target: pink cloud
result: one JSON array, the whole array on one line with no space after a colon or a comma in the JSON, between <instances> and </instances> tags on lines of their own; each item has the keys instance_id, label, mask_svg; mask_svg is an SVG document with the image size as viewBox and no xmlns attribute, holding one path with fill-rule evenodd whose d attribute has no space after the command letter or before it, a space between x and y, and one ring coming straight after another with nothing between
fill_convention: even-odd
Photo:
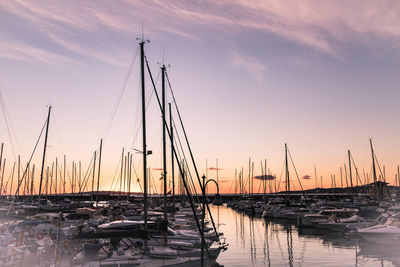
<instances>
[{"instance_id":1,"label":"pink cloud","mask_svg":"<svg viewBox=\"0 0 400 267\"><path fill-rule=\"evenodd\" d=\"M198 41L201 34L205 40L207 35L213 34L212 39L228 40L250 29L274 34L291 42L314 49L318 52L340 57L344 57L356 47L366 48L372 55L381 55L397 49L400 36L400 2L392 0L374 1L365 1L357 0L341 2L333 1L303 0L273 1L274 0L252 1L239 0L197 1L174 0L170 1L155 0L149 1L126 0L109 2L104 0L90 1L55 1L45 0L39 1L5 0L0 3L0 7L17 16L24 18L65 48L77 53L88 53L92 47L71 35L80 35L84 38L88 35L100 35L106 31L132 37L139 34L141 23L145 24L146 33L151 36L167 33ZM98 43L95 57L106 59L109 47ZM86 47L77 52L77 46Z\"/></svg>"}]
</instances>

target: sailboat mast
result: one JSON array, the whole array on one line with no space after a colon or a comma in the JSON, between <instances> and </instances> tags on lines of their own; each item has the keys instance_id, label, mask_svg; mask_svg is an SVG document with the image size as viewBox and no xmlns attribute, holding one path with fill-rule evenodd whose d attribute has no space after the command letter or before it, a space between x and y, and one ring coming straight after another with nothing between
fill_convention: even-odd
<instances>
[{"instance_id":1,"label":"sailboat mast","mask_svg":"<svg viewBox=\"0 0 400 267\"><path fill-rule=\"evenodd\" d=\"M33 196L34 180L35 168L35 164L33 164L31 176L31 180L30 191L31 198L33 201Z\"/></svg>"},{"instance_id":2,"label":"sailboat mast","mask_svg":"<svg viewBox=\"0 0 400 267\"><path fill-rule=\"evenodd\" d=\"M2 172L1 179L0 192L0 196L2 196L3 190L3 188L4 174L6 163L6 159L4 159L3 162L2 166L2 170L1 174Z\"/></svg>"},{"instance_id":3,"label":"sailboat mast","mask_svg":"<svg viewBox=\"0 0 400 267\"><path fill-rule=\"evenodd\" d=\"M398 182L398 186L400 186L400 166L397 166L397 174Z\"/></svg>"},{"instance_id":4,"label":"sailboat mast","mask_svg":"<svg viewBox=\"0 0 400 267\"><path fill-rule=\"evenodd\" d=\"M148 218L147 217L148 208L147 189L148 185L147 184L147 155L146 132L146 105L145 86L144 59L144 45L145 41L144 39L140 42L141 64L141 81L142 97L141 101L142 109L142 140L143 146L142 150L143 156L143 170L144 188L143 192L144 200L144 230L147 235L147 227L148 229L147 222ZM145 252L147 252L147 238L144 239Z\"/></svg>"},{"instance_id":5,"label":"sailboat mast","mask_svg":"<svg viewBox=\"0 0 400 267\"><path fill-rule=\"evenodd\" d=\"M98 173L97 182L96 203L96 207L98 207L99 197L99 186L100 178L101 164L102 148L103 141L102 138L100 142L99 157L99 162Z\"/></svg>"},{"instance_id":6,"label":"sailboat mast","mask_svg":"<svg viewBox=\"0 0 400 267\"><path fill-rule=\"evenodd\" d=\"M132 163L132 153L131 155L129 151L128 153L128 166L129 164L128 172L128 176L129 180L128 184L128 188L127 201L129 201L131 190L131 179Z\"/></svg>"},{"instance_id":7,"label":"sailboat mast","mask_svg":"<svg viewBox=\"0 0 400 267\"><path fill-rule=\"evenodd\" d=\"M166 120L166 102L165 81L165 70L166 68L164 64L161 68L162 74L162 126L162 130L163 162L163 181L164 187L163 185L164 191L164 219L167 224L168 217L167 219L167 171L166 150L166 125L167 127ZM164 234L164 245L168 244L167 243L167 231L165 231Z\"/></svg>"},{"instance_id":8,"label":"sailboat mast","mask_svg":"<svg viewBox=\"0 0 400 267\"><path fill-rule=\"evenodd\" d=\"M44 144L44 148L42 160L41 172L40 179L38 197L39 203L38 208L40 204L40 202L41 192L43 179L43 175L44 169L46 152L48 136L48 132L50 119L51 111L52 106L49 106L48 113L48 115L46 125L46 130Z\"/></svg>"},{"instance_id":9,"label":"sailboat mast","mask_svg":"<svg viewBox=\"0 0 400 267\"><path fill-rule=\"evenodd\" d=\"M373 176L374 180L375 188L376 193L378 202L380 201L380 192L378 191L377 184L376 168L375 165L375 156L372 143L372 139L371 138L369 139L370 143L372 157L373 169Z\"/></svg>"},{"instance_id":10,"label":"sailboat mast","mask_svg":"<svg viewBox=\"0 0 400 267\"><path fill-rule=\"evenodd\" d=\"M249 167L248 165L249 171L248 175L249 179L249 189L248 194L250 198L251 195L251 177L250 179L251 173L251 158L249 158Z\"/></svg>"},{"instance_id":11,"label":"sailboat mast","mask_svg":"<svg viewBox=\"0 0 400 267\"><path fill-rule=\"evenodd\" d=\"M122 149L121 160L120 175L120 179L119 194L119 198L121 198L122 186L123 173L124 153L124 148Z\"/></svg>"},{"instance_id":12,"label":"sailboat mast","mask_svg":"<svg viewBox=\"0 0 400 267\"><path fill-rule=\"evenodd\" d=\"M290 183L289 174L288 165L287 150L287 145L285 142L285 160L286 176L286 191L289 192L290 190Z\"/></svg>"},{"instance_id":13,"label":"sailboat mast","mask_svg":"<svg viewBox=\"0 0 400 267\"><path fill-rule=\"evenodd\" d=\"M172 112L171 103L168 103L169 109L170 128L170 134L171 152L171 170L172 188L173 202L174 208L175 210L175 186L174 169L174 158L173 153L174 149L173 148L174 144L173 135L174 131L173 133L172 115Z\"/></svg>"},{"instance_id":14,"label":"sailboat mast","mask_svg":"<svg viewBox=\"0 0 400 267\"><path fill-rule=\"evenodd\" d=\"M57 189L58 183L57 185L58 171L58 159L56 156L56 162L55 167L56 165L55 170L55 193L57 196Z\"/></svg>"},{"instance_id":15,"label":"sailboat mast","mask_svg":"<svg viewBox=\"0 0 400 267\"><path fill-rule=\"evenodd\" d=\"M352 170L351 165L352 167L351 160L351 154L350 150L348 150L348 154L349 168L349 175L350 185L352 189L353 187L352 174Z\"/></svg>"},{"instance_id":16,"label":"sailboat mast","mask_svg":"<svg viewBox=\"0 0 400 267\"><path fill-rule=\"evenodd\" d=\"M314 165L314 170L315 180L316 188L318 188L318 178L316 169L316 165Z\"/></svg>"},{"instance_id":17,"label":"sailboat mast","mask_svg":"<svg viewBox=\"0 0 400 267\"><path fill-rule=\"evenodd\" d=\"M66 166L67 168L66 163L66 155L64 155L64 159L63 170L63 193L66 194L66 188L65 190L66 180Z\"/></svg>"},{"instance_id":18,"label":"sailboat mast","mask_svg":"<svg viewBox=\"0 0 400 267\"><path fill-rule=\"evenodd\" d=\"M95 174L96 158L96 153L97 151L94 152L93 168L92 178L91 193L91 203L93 206L93 198L94 182Z\"/></svg>"},{"instance_id":19,"label":"sailboat mast","mask_svg":"<svg viewBox=\"0 0 400 267\"><path fill-rule=\"evenodd\" d=\"M3 165L2 162L3 164L3 151L4 143L1 144L0 157L0 171L2 171L2 166L4 171L5 165L4 167L5 163L5 161ZM0 193L0 197L2 194L3 180L3 176L2 174L1 178Z\"/></svg>"},{"instance_id":20,"label":"sailboat mast","mask_svg":"<svg viewBox=\"0 0 400 267\"><path fill-rule=\"evenodd\" d=\"M264 192L265 200L266 200L267 184L268 183L270 191L271 194L272 192L270 182L270 180L267 180L268 176L267 169L267 159L265 159L264 166L264 171L265 177L264 181L265 179Z\"/></svg>"}]
</instances>

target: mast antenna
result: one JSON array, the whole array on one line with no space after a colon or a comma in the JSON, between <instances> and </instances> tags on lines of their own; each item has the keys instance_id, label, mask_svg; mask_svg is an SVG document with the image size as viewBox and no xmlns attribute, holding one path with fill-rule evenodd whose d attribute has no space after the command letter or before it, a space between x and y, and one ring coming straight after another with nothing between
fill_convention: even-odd
<instances>
[{"instance_id":1,"label":"mast antenna","mask_svg":"<svg viewBox=\"0 0 400 267\"><path fill-rule=\"evenodd\" d=\"M151 41L149 40L144 38L144 24L142 23L141 37L140 38L136 38L136 40L141 42L142 43L148 43Z\"/></svg>"}]
</instances>

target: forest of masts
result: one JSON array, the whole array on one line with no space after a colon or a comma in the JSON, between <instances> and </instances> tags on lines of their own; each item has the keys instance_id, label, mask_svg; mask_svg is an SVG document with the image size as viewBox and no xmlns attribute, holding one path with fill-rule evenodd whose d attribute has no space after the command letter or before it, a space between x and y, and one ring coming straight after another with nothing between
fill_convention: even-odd
<instances>
[{"instance_id":1,"label":"forest of masts","mask_svg":"<svg viewBox=\"0 0 400 267\"><path fill-rule=\"evenodd\" d=\"M285 150L286 154L284 167L279 178L273 175L267 165L267 160L260 161L260 175L254 176L256 170L255 163L249 159L247 170L243 168L236 169L228 191L222 193L243 195L248 194L263 194L288 191L294 190L294 185L298 186L295 190L303 190L302 180L315 180L315 188L345 188L364 185L379 181L386 182L385 166L380 166L371 144L374 165L368 173L364 168L360 174L350 151L348 151L348 164L339 167L339 175L331 174L328 181L321 176L317 176L317 170L314 165L314 177L307 175L300 177L297 171L289 151ZM99 157L100 151L95 151L88 166L84 167L80 161L74 161L68 162L65 154L62 159L57 158L44 168L41 191L41 195L45 196L52 195L73 194L77 195L90 192L98 192L101 181L101 175L99 167L102 161ZM10 164L4 156L5 145L1 142L0 153L0 196L16 195L21 196L31 196L39 194L39 170L34 163L22 162L21 157L18 155L16 160ZM130 197L134 183L142 190L142 185L133 163L133 153L122 150L119 165L118 175L115 176L108 191L125 196ZM149 194L156 194L163 192L163 185L161 182L160 191L157 190L157 183L159 179L152 176L152 168L148 168ZM169 181L169 194L184 195L184 190L180 174L174 189ZM397 166L395 176L394 185L400 186L400 166ZM207 170L217 170L215 178L218 182L218 159L215 167L207 168Z\"/></svg>"}]
</instances>

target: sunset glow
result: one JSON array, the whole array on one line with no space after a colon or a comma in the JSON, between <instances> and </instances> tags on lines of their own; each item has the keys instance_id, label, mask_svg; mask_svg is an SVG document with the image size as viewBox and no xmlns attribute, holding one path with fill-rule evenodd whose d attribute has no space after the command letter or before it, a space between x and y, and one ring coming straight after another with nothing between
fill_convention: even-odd
<instances>
[{"instance_id":1,"label":"sunset glow","mask_svg":"<svg viewBox=\"0 0 400 267\"><path fill-rule=\"evenodd\" d=\"M210 178L219 179L221 193L235 193L235 169L237 174L243 169L243 179L262 175L263 164L267 161L267 175L276 176L276 180L268 180L266 188L284 190L284 143L288 144L290 154L289 165L292 190L308 189L317 187L346 187L344 165L348 165L348 149L354 158L354 184L372 182L372 160L369 137L373 143L379 166L377 173L393 186L400 161L399 116L400 84L400 1L344 1L339 4L335 1L245 1L238 0L200 1L104 1L1 0L0 5L0 85L2 113L0 117L0 144L4 142L4 187L8 180L8 192L17 190L16 180L10 190L14 162L21 156L21 173L28 162L47 117L47 105L52 106L46 161L50 173L56 157L62 174L65 154L68 177L72 177L72 162L81 163L81 180L88 176L87 191L91 186L91 162L94 152L98 151L101 137L104 142L101 172L100 190L119 190L122 148L132 156L131 192L141 192L143 185L141 149L142 145L138 43L142 35L151 42L145 44L145 51L157 88L161 90L160 66L165 64L200 175L206 174ZM148 157L151 192L161 191L162 155L162 118L149 76L146 74L148 149L153 151ZM43 136L31 161L35 164L35 190L38 191L43 145ZM262 179L254 179L253 193L263 192ZM171 177L171 155L169 141L167 147L168 177ZM183 131L178 127L176 134L184 146ZM254 164L254 172L249 171L249 157ZM172 95L168 91L167 102L173 103ZM175 177L180 176L175 162ZM215 187L210 185L210 193L216 192ZM173 123L180 124L177 115ZM195 172L190 169L196 184ZM14 177L19 169L14 166ZM67 192L72 189L67 181Z\"/></svg>"}]
</instances>

